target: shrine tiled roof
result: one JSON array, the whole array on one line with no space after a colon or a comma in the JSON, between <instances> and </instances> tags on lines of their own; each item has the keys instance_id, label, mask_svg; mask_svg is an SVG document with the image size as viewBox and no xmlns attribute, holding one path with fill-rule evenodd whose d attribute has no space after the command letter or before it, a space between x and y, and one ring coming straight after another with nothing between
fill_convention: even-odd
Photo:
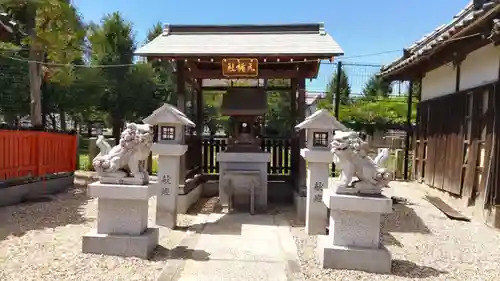
<instances>
[{"instance_id":1,"label":"shrine tiled roof","mask_svg":"<svg viewBox=\"0 0 500 281\"><path fill-rule=\"evenodd\" d=\"M446 44L452 40L449 39L454 39L455 35L469 27L473 24L483 19L489 15L500 10L500 0L488 0L479 8L475 8L472 1L462 10L456 15L450 23L440 26L404 50L407 54L394 61L388 65L383 67L379 76L383 77L388 76L401 70L410 65L417 63L431 54L438 48Z\"/></svg>"},{"instance_id":2,"label":"shrine tiled roof","mask_svg":"<svg viewBox=\"0 0 500 281\"><path fill-rule=\"evenodd\" d=\"M143 56L168 56L172 57L193 56L205 57L210 56L241 55L271 56L275 55L308 56L320 58L328 58L344 54L337 42L325 31L323 24L290 24L288 25L227 25L223 26L211 25L166 25L163 33L153 40L137 50L135 54Z\"/></svg>"}]
</instances>

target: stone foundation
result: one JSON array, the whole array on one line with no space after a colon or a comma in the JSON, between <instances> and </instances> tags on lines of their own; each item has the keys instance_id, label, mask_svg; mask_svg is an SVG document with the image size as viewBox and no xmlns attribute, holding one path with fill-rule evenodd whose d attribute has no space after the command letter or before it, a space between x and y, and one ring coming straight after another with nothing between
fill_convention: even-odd
<instances>
[{"instance_id":1,"label":"stone foundation","mask_svg":"<svg viewBox=\"0 0 500 281\"><path fill-rule=\"evenodd\" d=\"M56 178L10 186L5 186L5 187L0 184L0 207L18 204L24 201L37 200L46 196L59 193L73 186L74 182L74 175L67 175L60 177Z\"/></svg>"},{"instance_id":2,"label":"stone foundation","mask_svg":"<svg viewBox=\"0 0 500 281\"><path fill-rule=\"evenodd\" d=\"M369 272L386 273L391 273L391 265L392 265L390 252L384 246L375 249L367 248L344 246L336 246L332 244L328 236L319 236L317 244L317 253L320 263L323 268L360 270Z\"/></svg>"},{"instance_id":3,"label":"stone foundation","mask_svg":"<svg viewBox=\"0 0 500 281\"><path fill-rule=\"evenodd\" d=\"M158 228L148 228L148 200L153 195L151 190L145 185L128 185L106 184L98 182L88 185L88 192L89 196L98 198L97 229L82 237L82 252L109 255L115 255L129 257L133 256L146 259L150 256L152 252L158 244Z\"/></svg>"},{"instance_id":4,"label":"stone foundation","mask_svg":"<svg viewBox=\"0 0 500 281\"><path fill-rule=\"evenodd\" d=\"M82 245L83 253L89 253L110 255L128 257L136 257L144 259L148 259L158 244L159 236L159 228L148 228L140 235L136 235L100 234L94 231L89 233L82 238Z\"/></svg>"},{"instance_id":5,"label":"stone foundation","mask_svg":"<svg viewBox=\"0 0 500 281\"><path fill-rule=\"evenodd\" d=\"M250 202L250 193L253 191L254 204L255 210L264 211L267 207L268 194L267 173L267 164L270 160L270 153L232 153L222 152L217 154L217 158L220 164L219 191L220 204L224 207L228 206L230 195L236 205L244 205Z\"/></svg>"},{"instance_id":6,"label":"stone foundation","mask_svg":"<svg viewBox=\"0 0 500 281\"><path fill-rule=\"evenodd\" d=\"M334 193L331 189L323 191L323 201L330 210L329 225L329 232L328 236L321 236L318 240L318 256L321 265L325 268L359 270L377 273L390 273L391 267L391 255L385 247L380 242L380 228L381 214L392 212L392 200L384 196L372 196L342 195Z\"/></svg>"}]
</instances>

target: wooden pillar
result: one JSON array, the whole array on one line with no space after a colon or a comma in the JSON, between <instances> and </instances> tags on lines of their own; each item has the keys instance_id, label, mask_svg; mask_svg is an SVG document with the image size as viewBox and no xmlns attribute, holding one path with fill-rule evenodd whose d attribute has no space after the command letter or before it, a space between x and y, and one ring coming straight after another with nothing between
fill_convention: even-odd
<instances>
[{"instance_id":1,"label":"wooden pillar","mask_svg":"<svg viewBox=\"0 0 500 281\"><path fill-rule=\"evenodd\" d=\"M196 166L202 167L202 163L203 154L202 147L202 139L204 114L203 93L203 79L197 79L196 84L197 82L196 101L196 128L197 144L199 145L197 148L197 159Z\"/></svg>"},{"instance_id":2,"label":"wooden pillar","mask_svg":"<svg viewBox=\"0 0 500 281\"><path fill-rule=\"evenodd\" d=\"M500 111L500 71L498 81L495 85L493 107L493 114L494 118L493 125L493 148L491 153L493 153L492 174L492 179L490 184L491 199L490 203L493 205L500 205ZM500 228L500 221L495 227Z\"/></svg>"},{"instance_id":3,"label":"wooden pillar","mask_svg":"<svg viewBox=\"0 0 500 281\"><path fill-rule=\"evenodd\" d=\"M267 111L266 114L263 115L261 119L260 126L260 133L263 138L266 134L266 128L265 123L266 125ZM260 81L260 79L259 78L257 87L262 87L265 91L266 92L266 96L268 96L267 87L268 89L268 80L269 79L265 78L263 80L263 85L259 85Z\"/></svg>"},{"instance_id":4,"label":"wooden pillar","mask_svg":"<svg viewBox=\"0 0 500 281\"><path fill-rule=\"evenodd\" d=\"M203 114L204 114L203 110L204 106L203 101L203 87L202 83L203 79L197 79L197 84L198 86L196 98L196 134L201 137L201 136L203 132L203 121L204 117Z\"/></svg>"},{"instance_id":5,"label":"wooden pillar","mask_svg":"<svg viewBox=\"0 0 500 281\"><path fill-rule=\"evenodd\" d=\"M412 125L411 121L412 111L413 87L413 80L410 80L408 93L407 104L407 109L406 128L407 126L405 140L404 163L404 169L403 176L404 180L408 180L409 176L408 174L409 162L409 153L410 139L412 135Z\"/></svg>"},{"instance_id":6,"label":"wooden pillar","mask_svg":"<svg viewBox=\"0 0 500 281\"><path fill-rule=\"evenodd\" d=\"M295 127L297 123L297 79L291 79L290 100L290 108L291 126L290 130L291 140L291 159L290 164L291 168L290 171L291 179L294 189L299 193L297 182L297 175L296 170L297 172L298 161L300 157L300 152L298 148L297 134L295 130Z\"/></svg>"},{"instance_id":7,"label":"wooden pillar","mask_svg":"<svg viewBox=\"0 0 500 281\"><path fill-rule=\"evenodd\" d=\"M419 86L418 89L419 89L417 93L414 93L417 98L416 119L416 126L413 138L415 142L413 148L414 158L413 156L414 161L412 165L413 169L414 176L414 180L419 182L423 182L423 169L425 160L424 157L424 152L426 144L426 123L427 111L420 102L421 96L421 92L422 78L421 75L418 79Z\"/></svg>"},{"instance_id":8,"label":"wooden pillar","mask_svg":"<svg viewBox=\"0 0 500 281\"><path fill-rule=\"evenodd\" d=\"M177 60L176 63L176 69L177 77L176 75L177 93L177 107L181 112L185 113L186 108L185 105L185 97L186 93L185 80L185 65L183 60ZM183 193L184 182L185 184L186 163L186 159L184 155L180 157L179 177L179 191ZM185 144L185 132L182 132L183 141Z\"/></svg>"},{"instance_id":9,"label":"wooden pillar","mask_svg":"<svg viewBox=\"0 0 500 281\"><path fill-rule=\"evenodd\" d=\"M300 156L300 149L305 148L306 139L305 130L300 130L298 138L298 154L299 159L298 164L298 189L300 193L304 192L305 193L307 189L306 184L306 177L307 177L305 160ZM297 111L298 123L299 123L305 120L306 101L305 92L306 94L305 83L305 78L299 78L297 85L298 89L297 107Z\"/></svg>"}]
</instances>

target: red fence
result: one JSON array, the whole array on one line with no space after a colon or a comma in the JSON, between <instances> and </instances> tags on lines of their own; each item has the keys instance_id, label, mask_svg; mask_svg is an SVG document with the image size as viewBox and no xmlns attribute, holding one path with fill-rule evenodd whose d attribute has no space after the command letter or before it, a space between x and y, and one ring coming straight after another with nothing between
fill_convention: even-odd
<instances>
[{"instance_id":1,"label":"red fence","mask_svg":"<svg viewBox=\"0 0 500 281\"><path fill-rule=\"evenodd\" d=\"M74 172L76 164L77 137L69 134L34 131L0 130L0 181L32 176L33 177L65 172Z\"/></svg>"}]
</instances>

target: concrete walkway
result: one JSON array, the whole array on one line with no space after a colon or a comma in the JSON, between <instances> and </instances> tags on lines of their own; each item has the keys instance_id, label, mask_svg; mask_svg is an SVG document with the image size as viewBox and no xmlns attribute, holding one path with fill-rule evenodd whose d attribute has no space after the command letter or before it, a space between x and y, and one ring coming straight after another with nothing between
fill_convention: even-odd
<instances>
[{"instance_id":1,"label":"concrete walkway","mask_svg":"<svg viewBox=\"0 0 500 281\"><path fill-rule=\"evenodd\" d=\"M206 217L206 222L194 227L177 248L173 250L167 264L158 280L163 281L171 280L184 281L251 281L255 280L262 281L283 281L300 280L300 268L295 244L286 220L279 215L262 215L236 214L227 215L221 214L211 214Z\"/></svg>"}]
</instances>

